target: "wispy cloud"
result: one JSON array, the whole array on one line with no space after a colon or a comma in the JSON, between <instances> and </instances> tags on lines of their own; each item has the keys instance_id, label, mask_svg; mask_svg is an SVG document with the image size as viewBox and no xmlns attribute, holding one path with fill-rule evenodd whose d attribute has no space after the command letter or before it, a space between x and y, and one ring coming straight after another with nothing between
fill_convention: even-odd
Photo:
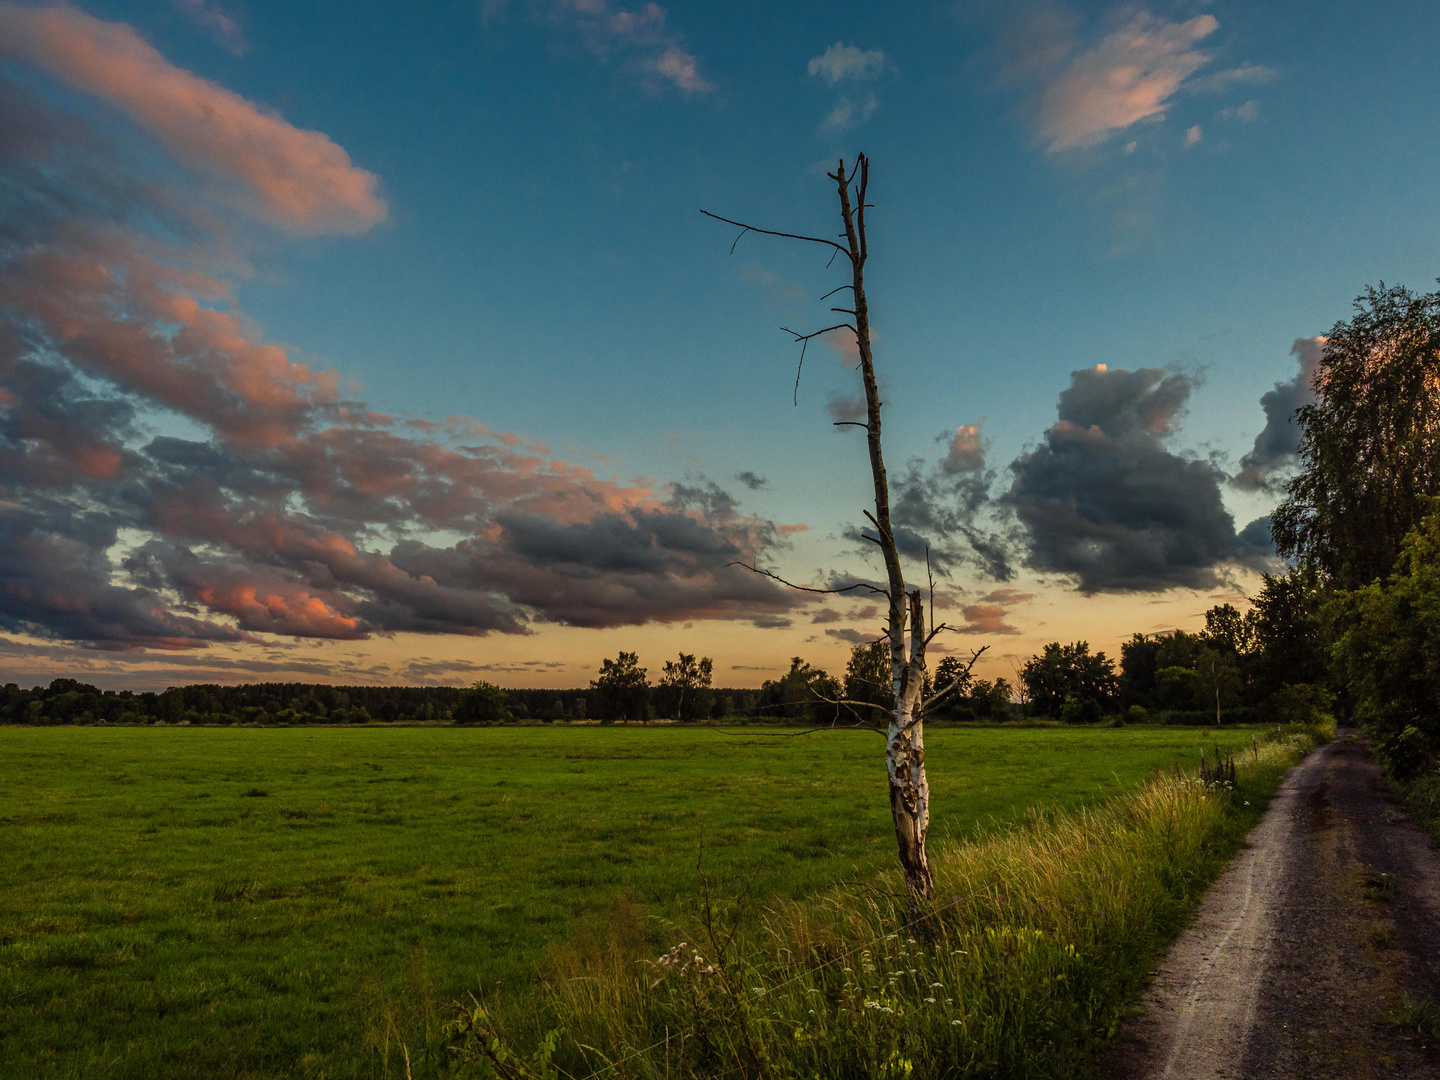
<instances>
[{"instance_id":1,"label":"wispy cloud","mask_svg":"<svg viewBox=\"0 0 1440 1080\"><path fill-rule=\"evenodd\" d=\"M684 37L667 26L668 10L653 1L635 9L619 7L606 0L532 0L531 9L556 29L580 33L588 51L598 59L608 62L614 60L638 74L643 85L654 91L669 86L687 95L704 94L714 89L713 84L700 73L697 57L689 49ZM503 1L487 0L484 9L486 17L492 19L500 16L508 5Z\"/></svg>"},{"instance_id":2,"label":"wispy cloud","mask_svg":"<svg viewBox=\"0 0 1440 1080\"><path fill-rule=\"evenodd\" d=\"M885 56L882 50L862 50L855 46L836 42L820 55L810 59L808 66L808 75L822 77L832 87L846 79L869 80L877 78L885 68Z\"/></svg>"},{"instance_id":3,"label":"wispy cloud","mask_svg":"<svg viewBox=\"0 0 1440 1080\"><path fill-rule=\"evenodd\" d=\"M1226 108L1220 111L1217 115L1221 120L1233 120L1243 123L1251 123L1258 119L1259 113L1259 101L1251 99L1239 106Z\"/></svg>"},{"instance_id":4,"label":"wispy cloud","mask_svg":"<svg viewBox=\"0 0 1440 1080\"><path fill-rule=\"evenodd\" d=\"M35 8L0 2L0 56L39 67L76 90L106 100L159 140L179 164L222 181L221 195L268 222L301 234L362 233L386 217L387 207L378 193L378 177L352 164L347 153L324 134L297 128L231 91L173 65L125 24L101 21L69 7Z\"/></svg>"},{"instance_id":5,"label":"wispy cloud","mask_svg":"<svg viewBox=\"0 0 1440 1080\"><path fill-rule=\"evenodd\" d=\"M1206 93L1215 94L1222 93L1236 86L1264 84L1278 77L1278 71L1271 67L1249 63L1237 67L1218 71L1192 79L1186 85L1186 89L1193 93Z\"/></svg>"},{"instance_id":6,"label":"wispy cloud","mask_svg":"<svg viewBox=\"0 0 1440 1080\"><path fill-rule=\"evenodd\" d=\"M807 66L808 74L834 88L843 83L871 82L886 70L885 54L880 50L862 50L855 46L836 42L821 54L810 59ZM879 107L879 99L868 89L863 92L845 93L838 98L819 126L819 133L827 135L839 134L865 123Z\"/></svg>"},{"instance_id":7,"label":"wispy cloud","mask_svg":"<svg viewBox=\"0 0 1440 1080\"><path fill-rule=\"evenodd\" d=\"M1050 153L1096 145L1140 122L1162 119L1172 99L1192 74L1211 61L1211 56L1195 47L1218 28L1218 21L1209 13L1183 22L1171 22L1138 10L1122 26L1072 55L1048 77L1040 95L1037 120L1037 135Z\"/></svg>"},{"instance_id":8,"label":"wispy cloud","mask_svg":"<svg viewBox=\"0 0 1440 1080\"><path fill-rule=\"evenodd\" d=\"M244 55L248 50L248 43L239 24L221 5L210 0L171 0L175 8L208 32L219 45L235 56Z\"/></svg>"}]
</instances>

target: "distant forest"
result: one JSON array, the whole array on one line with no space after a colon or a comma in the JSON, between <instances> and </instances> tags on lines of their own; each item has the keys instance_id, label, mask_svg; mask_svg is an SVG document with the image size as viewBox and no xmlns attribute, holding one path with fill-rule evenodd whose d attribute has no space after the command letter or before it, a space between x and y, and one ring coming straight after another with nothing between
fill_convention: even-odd
<instances>
[{"instance_id":1,"label":"distant forest","mask_svg":"<svg viewBox=\"0 0 1440 1080\"><path fill-rule=\"evenodd\" d=\"M47 686L24 689L12 682L0 689L0 723L19 724L184 724L329 724L455 722L457 709L468 689L455 687L332 686L303 683L263 683L232 686L198 684L155 692L106 691L71 678L57 678ZM604 720L599 691L593 688L562 689L514 689L504 691L510 722ZM756 716L762 704L762 690L716 688L713 692L713 718ZM771 713L783 718L783 707Z\"/></svg>"}]
</instances>

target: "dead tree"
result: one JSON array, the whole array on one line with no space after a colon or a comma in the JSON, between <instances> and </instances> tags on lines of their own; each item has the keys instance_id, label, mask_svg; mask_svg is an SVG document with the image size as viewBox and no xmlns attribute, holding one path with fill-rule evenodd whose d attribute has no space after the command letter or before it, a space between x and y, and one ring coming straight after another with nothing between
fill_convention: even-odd
<instances>
[{"instance_id":1,"label":"dead tree","mask_svg":"<svg viewBox=\"0 0 1440 1080\"><path fill-rule=\"evenodd\" d=\"M892 702L888 709L865 702L841 700L837 705L885 712L883 726L863 721L855 726L873 726L885 734L890 803L903 873L913 899L933 897L934 885L926 854L930 796L925 767L923 722L927 706L932 708L961 690L982 650L975 651L959 677L925 697L927 648L939 633L953 628L933 622L933 577L930 581L930 628L921 589L907 589L890 519L889 495L881 441L881 408L873 360L864 274L868 253L865 219L869 161L862 153L856 157L854 170L847 176L844 159L829 177L835 182L844 229L844 245L829 239L764 229L703 211L708 216L743 229L736 240L750 232L817 244L834 249L830 259L843 255L849 262L852 281L826 295L850 289L854 307L830 309L853 319L805 334L783 328L802 346L800 365L809 339L842 329L855 335L866 398L867 422L839 421L866 430L875 501L874 512L864 511L876 535L864 535L882 551L887 580L886 588L863 582L839 588L819 588L794 584L761 567L740 564L790 587L809 592L835 593L867 590L888 599L888 615L885 634L889 644Z\"/></svg>"}]
</instances>

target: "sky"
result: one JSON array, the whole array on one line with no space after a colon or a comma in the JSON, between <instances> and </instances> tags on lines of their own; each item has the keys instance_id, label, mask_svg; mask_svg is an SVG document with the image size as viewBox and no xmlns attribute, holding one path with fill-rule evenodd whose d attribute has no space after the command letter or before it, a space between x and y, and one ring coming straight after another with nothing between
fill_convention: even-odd
<instances>
[{"instance_id":1,"label":"sky","mask_svg":"<svg viewBox=\"0 0 1440 1080\"><path fill-rule=\"evenodd\" d=\"M1083 640L1113 656L1132 633L1196 628L1214 603L1244 604L1276 561L1265 522L1297 465L1294 423L1325 337L1368 283L1427 288L1436 275L1440 7L1419 3L936 3L646 4L593 0L319 4L196 0L38 5L0 1L0 675L27 686L65 675L120 689L245 680L580 687L618 650L636 651L653 676L680 651L714 657L716 684L754 687L800 657L835 672L883 618L867 598L799 593L733 564L751 562L815 587L878 577L859 530L872 490L862 435L844 426L861 393L852 344L837 332L802 353L787 333L834 322L825 294L847 280L818 247L738 232L698 211L809 235L839 231L834 164L870 156L868 291L895 518L911 581L934 569L942 653L986 648L979 672L1006 676L1047 642Z\"/></svg>"}]
</instances>

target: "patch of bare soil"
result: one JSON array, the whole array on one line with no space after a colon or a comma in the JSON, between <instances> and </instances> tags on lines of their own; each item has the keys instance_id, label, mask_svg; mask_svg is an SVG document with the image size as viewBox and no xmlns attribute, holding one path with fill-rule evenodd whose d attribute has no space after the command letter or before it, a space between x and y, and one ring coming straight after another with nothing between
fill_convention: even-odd
<instances>
[{"instance_id":1,"label":"patch of bare soil","mask_svg":"<svg viewBox=\"0 0 1440 1080\"><path fill-rule=\"evenodd\" d=\"M1246 848L1205 898L1193 924L1165 956L1138 1016L1101 1058L1098 1072L1109 1080L1298 1080L1302 1078L1440 1078L1440 1046L1402 1024L1407 1002L1440 1001L1440 853L1429 836L1412 823L1371 760L1363 737L1343 728L1338 739L1293 768Z\"/></svg>"}]
</instances>

